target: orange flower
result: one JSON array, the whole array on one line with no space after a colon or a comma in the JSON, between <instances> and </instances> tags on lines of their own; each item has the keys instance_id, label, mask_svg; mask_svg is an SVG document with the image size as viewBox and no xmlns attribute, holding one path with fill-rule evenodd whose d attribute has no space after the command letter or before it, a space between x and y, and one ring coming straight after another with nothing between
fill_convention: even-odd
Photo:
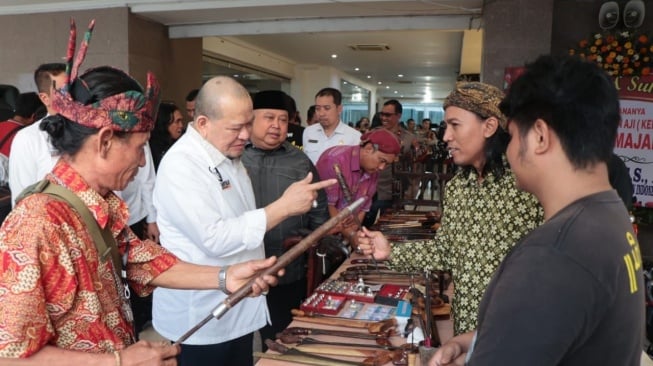
<instances>
[{"instance_id":1,"label":"orange flower","mask_svg":"<svg viewBox=\"0 0 653 366\"><path fill-rule=\"evenodd\" d=\"M635 32L623 32L619 33L601 34L602 33L593 34L588 38L583 39L578 42L579 48L569 49L569 54L578 56L588 61L593 62L610 74L615 76L622 75L628 76L637 75L653 75L653 55L653 42L650 41L648 35Z\"/></svg>"}]
</instances>

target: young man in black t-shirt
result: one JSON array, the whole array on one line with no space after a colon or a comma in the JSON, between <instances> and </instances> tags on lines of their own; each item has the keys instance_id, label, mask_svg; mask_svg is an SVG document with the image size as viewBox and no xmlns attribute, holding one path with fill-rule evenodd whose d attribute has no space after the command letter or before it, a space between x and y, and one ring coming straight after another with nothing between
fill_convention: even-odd
<instances>
[{"instance_id":1,"label":"young man in black t-shirt","mask_svg":"<svg viewBox=\"0 0 653 366\"><path fill-rule=\"evenodd\" d=\"M458 364L466 359L466 365L640 365L645 322L642 266L638 243L624 205L609 183L607 164L611 157L620 116L617 91L609 77L598 66L575 59L544 56L528 66L526 72L514 83L501 105L502 112L508 117L511 140L506 153L519 188L535 194L544 208L546 222L522 239L504 259L487 288L479 309L477 331L457 336L445 344L430 361L430 365Z\"/></svg>"}]
</instances>

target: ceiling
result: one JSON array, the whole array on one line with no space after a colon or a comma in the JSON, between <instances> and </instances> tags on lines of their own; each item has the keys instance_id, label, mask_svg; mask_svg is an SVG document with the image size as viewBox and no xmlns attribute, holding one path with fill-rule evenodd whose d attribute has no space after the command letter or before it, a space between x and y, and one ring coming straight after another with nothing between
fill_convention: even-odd
<instances>
[{"instance_id":1,"label":"ceiling","mask_svg":"<svg viewBox=\"0 0 653 366\"><path fill-rule=\"evenodd\" d=\"M451 90L459 73L468 73L479 73L481 52L481 17L484 0L240 0L136 0L130 1L108 0L1 0L0 14L17 14L129 6L133 13L167 25L171 38L222 36L229 37L287 59L294 63L332 66L345 74L344 78L357 79L375 87L379 98L427 99L440 100ZM383 50L359 50L366 47ZM461 61L464 46L466 55Z\"/></svg>"}]
</instances>

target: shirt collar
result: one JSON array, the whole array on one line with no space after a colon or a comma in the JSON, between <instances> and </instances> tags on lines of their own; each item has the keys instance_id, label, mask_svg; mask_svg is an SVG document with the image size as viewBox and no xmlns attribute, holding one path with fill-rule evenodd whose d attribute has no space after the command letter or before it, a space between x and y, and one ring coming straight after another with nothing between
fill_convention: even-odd
<instances>
[{"instance_id":1,"label":"shirt collar","mask_svg":"<svg viewBox=\"0 0 653 366\"><path fill-rule=\"evenodd\" d=\"M184 136L188 135L188 139L189 138L199 144L202 148L208 155L211 161L211 164L216 167L228 160L218 149L200 135L198 131L193 126L194 122L191 122Z\"/></svg>"},{"instance_id":2,"label":"shirt collar","mask_svg":"<svg viewBox=\"0 0 653 366\"><path fill-rule=\"evenodd\" d=\"M286 139L280 146L275 149L271 150L263 149L259 148L256 146L250 141L247 142L245 148L248 149L255 149L259 151L266 152L272 152L281 150L286 151L290 148L290 144Z\"/></svg>"},{"instance_id":3,"label":"shirt collar","mask_svg":"<svg viewBox=\"0 0 653 366\"><path fill-rule=\"evenodd\" d=\"M469 170L469 174L465 178L463 174L463 180L469 185L478 185L478 178L479 176L477 170L473 168ZM498 179L492 172L488 172L480 185L491 184L493 183ZM502 163L506 171L509 171L509 165L504 154L502 157Z\"/></svg>"},{"instance_id":4,"label":"shirt collar","mask_svg":"<svg viewBox=\"0 0 653 366\"><path fill-rule=\"evenodd\" d=\"M334 134L342 134L346 133L344 131L347 126L341 121L339 121L334 131ZM324 134L324 129L322 125L318 123L317 124L317 129L323 132Z\"/></svg>"},{"instance_id":5,"label":"shirt collar","mask_svg":"<svg viewBox=\"0 0 653 366\"><path fill-rule=\"evenodd\" d=\"M361 171L360 162L361 146L353 146L352 150L351 151L351 163L350 165L351 171L356 171L360 172Z\"/></svg>"}]
</instances>

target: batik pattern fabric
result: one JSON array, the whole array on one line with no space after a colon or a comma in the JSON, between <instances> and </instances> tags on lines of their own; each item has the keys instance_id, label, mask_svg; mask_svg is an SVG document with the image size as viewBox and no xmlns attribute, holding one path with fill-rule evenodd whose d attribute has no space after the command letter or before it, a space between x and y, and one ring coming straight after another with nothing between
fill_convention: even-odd
<instances>
[{"instance_id":1,"label":"batik pattern fabric","mask_svg":"<svg viewBox=\"0 0 653 366\"><path fill-rule=\"evenodd\" d=\"M515 179L511 171L507 170L499 179L490 173L480 184L475 170L467 176L460 171L446 184L442 221L434 239L402 243L392 243L390 267L400 271L451 270L455 293L452 302L452 313L454 320L454 334L459 334L474 330L477 324L477 312L481 298L494 272L504 257L519 240L543 221L543 211L534 196L518 190L515 185Z\"/></svg>"},{"instance_id":2,"label":"batik pattern fabric","mask_svg":"<svg viewBox=\"0 0 653 366\"><path fill-rule=\"evenodd\" d=\"M48 345L70 350L100 353L123 349L134 341L131 321L123 311L124 289L110 259L101 260L90 233L81 217L65 202L43 193L35 193L20 201L5 221L0 231L0 301L2 308L0 315L0 357L28 357ZM150 281L177 263L178 259L156 243L139 240L127 224L128 206L112 192L103 197L93 190L69 164L60 160L47 177L51 183L64 186L74 193L85 203L101 228L109 226L122 256L129 242L127 276L137 295L144 296L154 291Z\"/></svg>"}]
</instances>

